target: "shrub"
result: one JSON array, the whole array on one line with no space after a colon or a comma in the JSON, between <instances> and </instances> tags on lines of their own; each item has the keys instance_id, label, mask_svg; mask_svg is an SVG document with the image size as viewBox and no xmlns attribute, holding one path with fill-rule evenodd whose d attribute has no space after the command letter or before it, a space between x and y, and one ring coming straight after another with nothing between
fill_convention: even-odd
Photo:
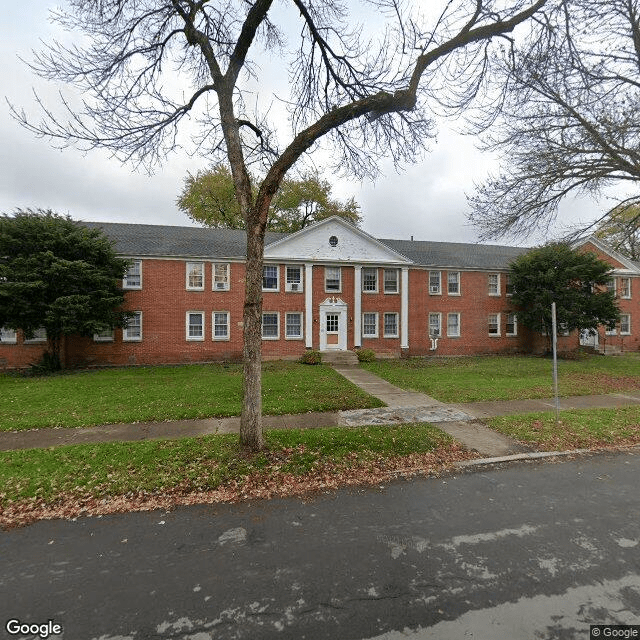
<instances>
[{"instance_id":1,"label":"shrub","mask_svg":"<svg viewBox=\"0 0 640 640\"><path fill-rule=\"evenodd\" d=\"M300 359L300 363L312 365L321 364L322 360L322 356L320 352L316 350L307 350Z\"/></svg>"},{"instance_id":2,"label":"shrub","mask_svg":"<svg viewBox=\"0 0 640 640\"><path fill-rule=\"evenodd\" d=\"M355 351L358 358L359 362L371 362L375 361L376 357L374 350L370 349L358 349Z\"/></svg>"}]
</instances>

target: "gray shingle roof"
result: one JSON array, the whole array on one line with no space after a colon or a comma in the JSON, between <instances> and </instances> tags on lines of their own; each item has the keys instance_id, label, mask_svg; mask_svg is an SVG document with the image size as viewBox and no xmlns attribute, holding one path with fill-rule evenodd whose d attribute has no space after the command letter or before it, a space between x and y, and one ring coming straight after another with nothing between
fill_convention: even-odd
<instances>
[{"instance_id":1,"label":"gray shingle roof","mask_svg":"<svg viewBox=\"0 0 640 640\"><path fill-rule=\"evenodd\" d=\"M102 229L115 244L116 251L124 256L139 257L147 256L244 259L246 252L246 233L240 230L214 229L209 228L103 222L82 222L86 227ZM379 241L413 261L416 265L428 267L451 267L465 269L506 269L515 258L525 252L526 248L491 245L422 241L380 239ZM265 241L267 245L286 236L281 233L267 233Z\"/></svg>"},{"instance_id":2,"label":"gray shingle roof","mask_svg":"<svg viewBox=\"0 0 640 640\"><path fill-rule=\"evenodd\" d=\"M470 269L506 269L514 259L526 252L528 248L493 245L488 245L465 243L380 239L380 241L411 260L418 265L430 267L456 267Z\"/></svg>"},{"instance_id":3,"label":"gray shingle roof","mask_svg":"<svg viewBox=\"0 0 640 640\"><path fill-rule=\"evenodd\" d=\"M137 224L101 222L82 222L86 227L99 228L115 243L115 250L122 255L134 257L151 256L236 258L243 259L246 255L246 232L239 230ZM268 244L286 236L281 233L267 233L265 243Z\"/></svg>"}]
</instances>

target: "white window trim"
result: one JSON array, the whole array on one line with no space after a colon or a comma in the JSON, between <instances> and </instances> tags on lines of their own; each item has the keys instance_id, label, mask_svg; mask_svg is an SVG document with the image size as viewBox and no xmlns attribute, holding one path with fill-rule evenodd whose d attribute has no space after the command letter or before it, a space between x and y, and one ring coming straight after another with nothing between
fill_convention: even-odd
<instances>
[{"instance_id":1,"label":"white window trim","mask_svg":"<svg viewBox=\"0 0 640 640\"><path fill-rule=\"evenodd\" d=\"M501 274L493 272L488 274L487 285L488 296L498 297L502 296L501 295ZM495 293L491 292L490 280L491 276L496 276L497 280L497 292Z\"/></svg>"},{"instance_id":2,"label":"white window trim","mask_svg":"<svg viewBox=\"0 0 640 640\"><path fill-rule=\"evenodd\" d=\"M302 293L304 290L304 273L302 265L294 265L290 264L285 266L285 292ZM288 280L288 268L295 268L299 269L300 273L300 279L299 283L290 283ZM294 289L293 285L296 285Z\"/></svg>"},{"instance_id":3,"label":"white window trim","mask_svg":"<svg viewBox=\"0 0 640 640\"><path fill-rule=\"evenodd\" d=\"M511 313L507 314L507 327L509 323L509 316L512 315L514 319L513 324L514 328L513 332L509 332L505 327L505 335L511 337L516 337L518 334L518 323L517 314L509 314Z\"/></svg>"},{"instance_id":4,"label":"white window trim","mask_svg":"<svg viewBox=\"0 0 640 640\"><path fill-rule=\"evenodd\" d=\"M263 281L262 292L280 292L280 264L263 264ZM264 288L264 268L271 267L276 269L276 284L275 288Z\"/></svg>"},{"instance_id":5,"label":"white window trim","mask_svg":"<svg viewBox=\"0 0 640 640\"><path fill-rule=\"evenodd\" d=\"M211 281L212 291L230 291L231 267L230 263L218 262L212 263L211 276ZM226 282L216 282L216 267L222 265L226 266L227 271L227 275ZM221 284L224 286L217 286Z\"/></svg>"},{"instance_id":6,"label":"white window trim","mask_svg":"<svg viewBox=\"0 0 640 640\"><path fill-rule=\"evenodd\" d=\"M17 344L17 331L12 329L4 328L0 328L0 344Z\"/></svg>"},{"instance_id":7,"label":"white window trim","mask_svg":"<svg viewBox=\"0 0 640 640\"><path fill-rule=\"evenodd\" d=\"M362 339L374 339L379 337L379 312L362 312ZM365 315L375 315L375 333L371 334L365 334Z\"/></svg>"},{"instance_id":8,"label":"white window trim","mask_svg":"<svg viewBox=\"0 0 640 640\"><path fill-rule=\"evenodd\" d=\"M398 312L383 312L383 337L388 338L399 338L399 316ZM386 327L385 316L388 315L394 315L396 318L395 324L396 326L396 330L394 334L390 334L386 333Z\"/></svg>"},{"instance_id":9,"label":"white window trim","mask_svg":"<svg viewBox=\"0 0 640 640\"><path fill-rule=\"evenodd\" d=\"M205 323L205 314L203 311L199 311L191 310L192 311L187 311L185 316L186 320L186 340L190 342L200 342L204 341L205 337L206 330ZM199 314L202 319L202 336L189 336L189 316L192 314Z\"/></svg>"},{"instance_id":10,"label":"white window trim","mask_svg":"<svg viewBox=\"0 0 640 640\"><path fill-rule=\"evenodd\" d=\"M24 344L41 344L46 342L47 341L46 332L45 330L45 335L41 337L38 337L34 336L33 338L29 339L24 338ZM39 331L44 330L44 328L41 328L36 331Z\"/></svg>"},{"instance_id":11,"label":"white window trim","mask_svg":"<svg viewBox=\"0 0 640 640\"><path fill-rule=\"evenodd\" d=\"M447 296L461 296L461 271L447 271ZM449 274L457 274L457 279L458 291L454 293L449 292Z\"/></svg>"},{"instance_id":12,"label":"white window trim","mask_svg":"<svg viewBox=\"0 0 640 640\"><path fill-rule=\"evenodd\" d=\"M630 312L625 314L621 314L620 329L620 335L631 335L631 316ZM629 327L627 331L623 331L622 328L622 317L627 317L628 319L628 327Z\"/></svg>"},{"instance_id":13,"label":"white window trim","mask_svg":"<svg viewBox=\"0 0 640 640\"><path fill-rule=\"evenodd\" d=\"M280 312L270 311L263 311L261 318L261 336L262 340L270 340L272 341L280 339ZM264 315L276 315L277 319L277 336L264 336Z\"/></svg>"},{"instance_id":14,"label":"white window trim","mask_svg":"<svg viewBox=\"0 0 640 640\"><path fill-rule=\"evenodd\" d=\"M230 312L225 310L216 310L212 311L211 318L211 332L212 340L217 342L222 341L230 341ZM227 336L215 336L215 329L216 325L215 320L215 314L226 314L227 322L226 320Z\"/></svg>"},{"instance_id":15,"label":"white window trim","mask_svg":"<svg viewBox=\"0 0 640 640\"><path fill-rule=\"evenodd\" d=\"M428 285L429 295L442 295L442 272L434 270L428 272ZM438 274L438 279L437 292L431 283L431 274Z\"/></svg>"},{"instance_id":16,"label":"white window trim","mask_svg":"<svg viewBox=\"0 0 640 640\"><path fill-rule=\"evenodd\" d=\"M362 267L362 282L361 289L364 294L377 294L379 291L379 275L377 267ZM365 290L364 286L365 286L365 271L373 271L375 274L375 289L369 289Z\"/></svg>"},{"instance_id":17,"label":"white window trim","mask_svg":"<svg viewBox=\"0 0 640 640\"><path fill-rule=\"evenodd\" d=\"M205 285L205 275L204 262L186 262L186 272L185 274L186 278L185 280L186 290L193 291L204 291ZM190 286L189 283L190 266L194 266L199 264L202 278L202 284L199 286Z\"/></svg>"},{"instance_id":18,"label":"white window trim","mask_svg":"<svg viewBox=\"0 0 640 640\"><path fill-rule=\"evenodd\" d=\"M383 269L383 290L384 294L393 295L398 295L400 291L399 269ZM395 290L386 290L386 280L385 276L387 272L395 272Z\"/></svg>"},{"instance_id":19,"label":"white window trim","mask_svg":"<svg viewBox=\"0 0 640 640\"><path fill-rule=\"evenodd\" d=\"M140 259L131 259L131 266L136 263L139 264L139 270L140 284L133 286L128 284L126 274L122 281L122 288L128 290L142 290L143 279L142 260Z\"/></svg>"},{"instance_id":20,"label":"white window trim","mask_svg":"<svg viewBox=\"0 0 640 640\"><path fill-rule=\"evenodd\" d=\"M611 276L608 281L606 287L607 291L612 291L615 296L617 293L617 279L615 276Z\"/></svg>"},{"instance_id":21,"label":"white window trim","mask_svg":"<svg viewBox=\"0 0 640 640\"><path fill-rule=\"evenodd\" d=\"M284 324L285 331L285 340L304 340L304 316L303 312L295 312L285 312L285 326ZM291 336L287 334L287 317L290 315L300 315L300 334Z\"/></svg>"},{"instance_id":22,"label":"white window trim","mask_svg":"<svg viewBox=\"0 0 640 640\"><path fill-rule=\"evenodd\" d=\"M112 328L107 335L107 332L103 335L97 333L93 335L93 341L97 343L108 343L114 341L114 331Z\"/></svg>"},{"instance_id":23,"label":"white window trim","mask_svg":"<svg viewBox=\"0 0 640 640\"><path fill-rule=\"evenodd\" d=\"M461 316L460 312L452 312L447 314L447 337L459 338L461 335ZM457 316L458 320L457 325L457 333L449 333L449 316Z\"/></svg>"},{"instance_id":24,"label":"white window trim","mask_svg":"<svg viewBox=\"0 0 640 640\"><path fill-rule=\"evenodd\" d=\"M437 338L442 338L442 312L429 312L427 320L428 322L428 334L430 337L433 336ZM431 320L432 316L438 316L438 335L431 333L432 327Z\"/></svg>"},{"instance_id":25,"label":"white window trim","mask_svg":"<svg viewBox=\"0 0 640 640\"><path fill-rule=\"evenodd\" d=\"M326 265L324 273L324 283L325 293L342 293L342 267L338 266ZM332 290L327 289L327 269L338 269L338 275L339 285L338 289L330 289Z\"/></svg>"},{"instance_id":26,"label":"white window trim","mask_svg":"<svg viewBox=\"0 0 640 640\"><path fill-rule=\"evenodd\" d=\"M488 326L488 333L489 337L501 337L501 313L490 313L487 318ZM493 333L489 332L490 320L491 316L496 316L497 326L497 333Z\"/></svg>"},{"instance_id":27,"label":"white window trim","mask_svg":"<svg viewBox=\"0 0 640 640\"><path fill-rule=\"evenodd\" d=\"M632 281L633 280L629 277L621 277L621 286L620 288L621 292L621 296L620 294L621 299L631 299ZM622 285L622 281L625 280L628 282L628 294L626 295L623 294L624 290L624 288Z\"/></svg>"},{"instance_id":28,"label":"white window trim","mask_svg":"<svg viewBox=\"0 0 640 640\"><path fill-rule=\"evenodd\" d=\"M510 293L507 289L509 282L510 275L509 274L505 274L505 296L510 297L513 295L513 284L511 283L512 290Z\"/></svg>"},{"instance_id":29,"label":"white window trim","mask_svg":"<svg viewBox=\"0 0 640 640\"><path fill-rule=\"evenodd\" d=\"M143 335L143 311L134 311L135 314L139 315L140 321L140 336L128 336L128 327L123 327L122 334L122 338L123 342L141 342Z\"/></svg>"}]
</instances>

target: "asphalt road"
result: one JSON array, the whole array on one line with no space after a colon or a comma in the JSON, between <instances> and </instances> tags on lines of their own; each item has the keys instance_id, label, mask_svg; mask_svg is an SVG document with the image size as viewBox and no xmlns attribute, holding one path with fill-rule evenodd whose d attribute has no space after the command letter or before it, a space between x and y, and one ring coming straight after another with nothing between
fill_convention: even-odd
<instances>
[{"instance_id":1,"label":"asphalt road","mask_svg":"<svg viewBox=\"0 0 640 640\"><path fill-rule=\"evenodd\" d=\"M13 618L24 624L61 624L64 640L229 639L427 639L448 640L589 639L589 624L640 624L640 454L602 454L572 461L518 464L442 478L399 481L372 489L340 491L303 500L292 499L248 504L181 508L171 512L152 512L39 523L0 534L0 637L23 638L37 635L10 635L4 623Z\"/></svg>"}]
</instances>

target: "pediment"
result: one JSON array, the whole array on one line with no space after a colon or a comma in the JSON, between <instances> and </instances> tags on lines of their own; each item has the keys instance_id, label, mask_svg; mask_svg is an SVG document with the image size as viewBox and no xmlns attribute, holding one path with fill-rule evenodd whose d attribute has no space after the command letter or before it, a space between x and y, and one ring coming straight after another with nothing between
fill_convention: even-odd
<instances>
[{"instance_id":1,"label":"pediment","mask_svg":"<svg viewBox=\"0 0 640 640\"><path fill-rule=\"evenodd\" d=\"M616 272L624 272L637 273L639 270L636 264L618 252L613 249L605 242L599 239L594 236L590 236L573 244L572 248L580 248L586 251L592 251L602 260L609 263Z\"/></svg>"},{"instance_id":2,"label":"pediment","mask_svg":"<svg viewBox=\"0 0 640 640\"><path fill-rule=\"evenodd\" d=\"M333 217L317 223L288 236L265 247L264 255L267 260L326 262L340 263L351 262L377 264L407 265L412 264L410 260L379 241L372 236L337 217Z\"/></svg>"}]
</instances>

